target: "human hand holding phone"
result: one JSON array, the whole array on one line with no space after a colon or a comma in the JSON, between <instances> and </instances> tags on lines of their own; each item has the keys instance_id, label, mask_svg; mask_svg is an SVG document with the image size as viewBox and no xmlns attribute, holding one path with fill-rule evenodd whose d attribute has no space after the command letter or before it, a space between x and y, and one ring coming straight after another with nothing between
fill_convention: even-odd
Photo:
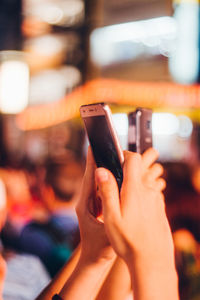
<instances>
[{"instance_id":1,"label":"human hand holding phone","mask_svg":"<svg viewBox=\"0 0 200 300\"><path fill-rule=\"evenodd\" d=\"M134 293L134 299L139 300L151 299L158 300L178 299L177 277L174 260L174 249L171 231L166 217L164 199L162 192L165 186L164 180L158 177L159 171L155 169L146 155L146 162L141 155L136 153L125 152L124 173L124 177L120 195L115 192L116 188L116 183L112 173L103 168L98 168L95 173L100 195L102 200L104 223L105 229L112 246L116 252L126 263L129 269L132 280L132 286ZM144 179L150 177L150 173L152 177L151 181Z\"/></svg>"},{"instance_id":2,"label":"human hand holding phone","mask_svg":"<svg viewBox=\"0 0 200 300\"><path fill-rule=\"evenodd\" d=\"M92 153L90 146L88 150L86 167L78 202L76 208L77 216L78 216L80 232L81 240L81 255L88 259L88 258L94 261L99 259L112 260L116 256L111 246L104 229L104 224L98 220L98 214L103 212L99 211L98 204L97 193L95 179L95 175L96 165Z\"/></svg>"},{"instance_id":3,"label":"human hand holding phone","mask_svg":"<svg viewBox=\"0 0 200 300\"><path fill-rule=\"evenodd\" d=\"M96 165L92 155L91 149L89 148L85 173L83 179L82 185L76 209L79 223L81 243L80 256L79 260L75 268L70 277L65 284L59 294L64 299L69 299L78 300L82 298L84 293L84 299L86 300L95 299L108 273L112 267L116 257L116 254L111 246L109 241L105 232L104 224L97 219L94 205L97 200L96 195L96 186L94 172L95 174ZM116 181L116 191L118 194L118 187Z\"/></svg>"}]
</instances>

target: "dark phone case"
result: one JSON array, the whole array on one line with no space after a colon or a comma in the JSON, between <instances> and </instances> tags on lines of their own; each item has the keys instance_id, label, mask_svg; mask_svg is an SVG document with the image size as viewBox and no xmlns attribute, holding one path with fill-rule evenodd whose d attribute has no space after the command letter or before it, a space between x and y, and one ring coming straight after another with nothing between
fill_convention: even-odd
<instances>
[{"instance_id":1,"label":"dark phone case","mask_svg":"<svg viewBox=\"0 0 200 300\"><path fill-rule=\"evenodd\" d=\"M128 146L128 150L134 152L141 153L141 154L149 148L152 147L152 111L151 109L141 108L137 108L135 112L129 113L128 117L129 121L129 127Z\"/></svg>"}]
</instances>

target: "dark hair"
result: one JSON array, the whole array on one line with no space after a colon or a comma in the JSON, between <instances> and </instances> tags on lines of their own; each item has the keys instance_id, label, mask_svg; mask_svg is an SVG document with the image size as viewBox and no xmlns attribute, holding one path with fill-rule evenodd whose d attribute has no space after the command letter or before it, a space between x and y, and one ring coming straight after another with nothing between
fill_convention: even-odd
<instances>
[{"instance_id":1,"label":"dark hair","mask_svg":"<svg viewBox=\"0 0 200 300\"><path fill-rule=\"evenodd\" d=\"M52 161L48 161L46 165L46 176L45 180L46 184L51 186L52 187L55 194L61 200L66 201L70 201L73 195L71 193L67 193L67 191L63 191L59 186L58 181L61 176L66 176L72 177L76 180L77 177L82 176L83 172L83 162L74 158L72 159L63 163L57 163Z\"/></svg>"}]
</instances>

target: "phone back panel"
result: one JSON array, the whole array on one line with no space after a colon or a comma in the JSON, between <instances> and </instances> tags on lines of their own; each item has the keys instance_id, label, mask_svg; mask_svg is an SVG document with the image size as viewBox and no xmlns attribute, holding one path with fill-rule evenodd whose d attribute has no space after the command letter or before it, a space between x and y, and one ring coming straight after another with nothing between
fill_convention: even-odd
<instances>
[{"instance_id":1,"label":"phone back panel","mask_svg":"<svg viewBox=\"0 0 200 300\"><path fill-rule=\"evenodd\" d=\"M130 126L129 133L128 141L129 147L129 151L132 151L137 152L142 154L144 151L151 147L152 147L152 110L150 109L143 108L139 108L134 112L129 114L129 128Z\"/></svg>"}]
</instances>

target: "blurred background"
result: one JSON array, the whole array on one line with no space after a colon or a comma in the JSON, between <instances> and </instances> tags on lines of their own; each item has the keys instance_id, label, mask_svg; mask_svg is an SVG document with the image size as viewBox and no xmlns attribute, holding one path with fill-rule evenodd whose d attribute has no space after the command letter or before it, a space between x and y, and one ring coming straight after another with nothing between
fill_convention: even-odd
<instances>
[{"instance_id":1,"label":"blurred background","mask_svg":"<svg viewBox=\"0 0 200 300\"><path fill-rule=\"evenodd\" d=\"M159 161L163 164L168 185L165 191L167 215L173 232L176 249L176 258L181 299L191 300L200 299L200 123L200 19L199 0L95 0L0 0L0 188L3 230L1 234L2 254L6 259L8 266L4 290L4 299L33 299L65 263L79 242L79 232L74 207L84 169L87 146L87 141L79 113L79 105L97 102L107 102L112 109L114 121L123 149L127 149L128 118L126 114L138 107L150 107L153 111L152 129L154 146L160 153Z\"/></svg>"}]
</instances>

